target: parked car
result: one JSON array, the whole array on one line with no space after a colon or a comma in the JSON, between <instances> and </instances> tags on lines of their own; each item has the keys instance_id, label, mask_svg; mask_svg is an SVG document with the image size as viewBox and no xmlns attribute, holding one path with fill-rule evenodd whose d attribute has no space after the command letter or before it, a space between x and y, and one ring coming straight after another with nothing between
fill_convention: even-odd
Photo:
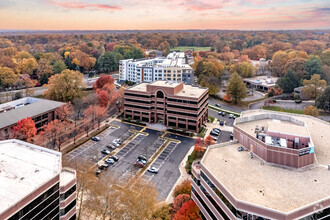
<instances>
[{"instance_id":1,"label":"parked car","mask_svg":"<svg viewBox=\"0 0 330 220\"><path fill-rule=\"evenodd\" d=\"M109 158L108 158L104 161L109 164L114 164L115 162L113 159Z\"/></svg>"},{"instance_id":2,"label":"parked car","mask_svg":"<svg viewBox=\"0 0 330 220\"><path fill-rule=\"evenodd\" d=\"M91 140L96 141L100 141L100 138L96 136L95 136L91 138Z\"/></svg>"},{"instance_id":3,"label":"parked car","mask_svg":"<svg viewBox=\"0 0 330 220\"><path fill-rule=\"evenodd\" d=\"M235 119L236 118L235 115L231 114L229 116L230 119Z\"/></svg>"},{"instance_id":4,"label":"parked car","mask_svg":"<svg viewBox=\"0 0 330 220\"><path fill-rule=\"evenodd\" d=\"M220 125L223 126L224 126L224 121L220 121Z\"/></svg>"},{"instance_id":5,"label":"parked car","mask_svg":"<svg viewBox=\"0 0 330 220\"><path fill-rule=\"evenodd\" d=\"M144 164L139 162L135 162L134 165L135 167L142 168L145 166Z\"/></svg>"},{"instance_id":6,"label":"parked car","mask_svg":"<svg viewBox=\"0 0 330 220\"><path fill-rule=\"evenodd\" d=\"M141 163L145 165L147 162L147 160L139 159L137 159L137 162Z\"/></svg>"},{"instance_id":7,"label":"parked car","mask_svg":"<svg viewBox=\"0 0 330 220\"><path fill-rule=\"evenodd\" d=\"M115 150L116 148L117 147L111 144L106 146L108 147L106 148L109 148L111 150Z\"/></svg>"},{"instance_id":8,"label":"parked car","mask_svg":"<svg viewBox=\"0 0 330 220\"><path fill-rule=\"evenodd\" d=\"M213 130L220 133L222 131L218 128L214 128L211 130Z\"/></svg>"},{"instance_id":9,"label":"parked car","mask_svg":"<svg viewBox=\"0 0 330 220\"><path fill-rule=\"evenodd\" d=\"M117 142L115 143L121 144L121 140L120 139L116 139L112 142Z\"/></svg>"},{"instance_id":10,"label":"parked car","mask_svg":"<svg viewBox=\"0 0 330 220\"><path fill-rule=\"evenodd\" d=\"M120 159L116 156L112 156L109 158L115 161L118 161Z\"/></svg>"},{"instance_id":11,"label":"parked car","mask_svg":"<svg viewBox=\"0 0 330 220\"><path fill-rule=\"evenodd\" d=\"M239 152L244 151L244 148L241 146L240 145L237 149Z\"/></svg>"},{"instance_id":12,"label":"parked car","mask_svg":"<svg viewBox=\"0 0 330 220\"><path fill-rule=\"evenodd\" d=\"M217 141L219 139L215 136L213 135L209 135L214 139L212 140Z\"/></svg>"},{"instance_id":13,"label":"parked car","mask_svg":"<svg viewBox=\"0 0 330 220\"><path fill-rule=\"evenodd\" d=\"M105 170L108 169L109 165L106 163L105 163L99 166L100 171L101 170Z\"/></svg>"},{"instance_id":14,"label":"parked car","mask_svg":"<svg viewBox=\"0 0 330 220\"><path fill-rule=\"evenodd\" d=\"M147 159L145 155L139 155L138 158L140 160L146 160L147 162Z\"/></svg>"},{"instance_id":15,"label":"parked car","mask_svg":"<svg viewBox=\"0 0 330 220\"><path fill-rule=\"evenodd\" d=\"M218 107L221 107L220 104L216 103L218 104L214 104Z\"/></svg>"},{"instance_id":16,"label":"parked car","mask_svg":"<svg viewBox=\"0 0 330 220\"><path fill-rule=\"evenodd\" d=\"M210 133L211 137L213 135L214 136L218 136L220 134L214 131L211 131Z\"/></svg>"},{"instance_id":17,"label":"parked car","mask_svg":"<svg viewBox=\"0 0 330 220\"><path fill-rule=\"evenodd\" d=\"M101 154L102 153L107 155L110 154L110 151L106 149L102 149L104 150L101 150Z\"/></svg>"},{"instance_id":18,"label":"parked car","mask_svg":"<svg viewBox=\"0 0 330 220\"><path fill-rule=\"evenodd\" d=\"M220 111L219 110L218 115L222 115L224 113Z\"/></svg>"},{"instance_id":19,"label":"parked car","mask_svg":"<svg viewBox=\"0 0 330 220\"><path fill-rule=\"evenodd\" d=\"M158 173L158 169L155 167L149 167L148 170L149 172L157 174Z\"/></svg>"},{"instance_id":20,"label":"parked car","mask_svg":"<svg viewBox=\"0 0 330 220\"><path fill-rule=\"evenodd\" d=\"M114 141L112 143L113 146L118 147L120 146L120 144Z\"/></svg>"},{"instance_id":21,"label":"parked car","mask_svg":"<svg viewBox=\"0 0 330 220\"><path fill-rule=\"evenodd\" d=\"M225 112L222 112L222 115L223 117L227 115L226 114Z\"/></svg>"},{"instance_id":22,"label":"parked car","mask_svg":"<svg viewBox=\"0 0 330 220\"><path fill-rule=\"evenodd\" d=\"M95 173L95 174L97 177L100 173L101 175L101 170L99 168Z\"/></svg>"}]
</instances>

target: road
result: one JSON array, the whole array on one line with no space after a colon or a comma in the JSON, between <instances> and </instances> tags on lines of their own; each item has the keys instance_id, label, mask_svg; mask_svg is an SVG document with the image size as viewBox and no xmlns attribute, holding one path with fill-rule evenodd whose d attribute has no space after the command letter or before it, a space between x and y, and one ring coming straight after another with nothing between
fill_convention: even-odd
<instances>
[{"instance_id":1,"label":"road","mask_svg":"<svg viewBox=\"0 0 330 220\"><path fill-rule=\"evenodd\" d=\"M245 109L240 107L234 106L229 104L215 99L210 97L209 100L209 104L213 105L220 104L220 108L222 108L233 112L242 113L240 112L247 110Z\"/></svg>"}]
</instances>

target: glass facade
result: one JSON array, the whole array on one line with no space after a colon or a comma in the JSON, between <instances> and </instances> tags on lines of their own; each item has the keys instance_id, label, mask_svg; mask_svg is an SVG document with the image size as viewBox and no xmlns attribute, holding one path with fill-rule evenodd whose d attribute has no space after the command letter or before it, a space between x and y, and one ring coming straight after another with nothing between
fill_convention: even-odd
<instances>
[{"instance_id":1,"label":"glass facade","mask_svg":"<svg viewBox=\"0 0 330 220\"><path fill-rule=\"evenodd\" d=\"M51 217L52 218L48 218L51 219L56 216L59 212L59 182L31 202L19 211L9 218L9 220L26 219L39 219ZM55 211L53 210L57 210L57 214Z\"/></svg>"}]
</instances>

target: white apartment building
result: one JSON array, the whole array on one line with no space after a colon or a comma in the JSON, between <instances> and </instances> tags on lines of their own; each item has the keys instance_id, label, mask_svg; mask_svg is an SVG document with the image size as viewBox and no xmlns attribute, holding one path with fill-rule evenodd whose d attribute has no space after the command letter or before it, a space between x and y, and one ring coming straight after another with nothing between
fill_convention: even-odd
<instances>
[{"instance_id":1,"label":"white apartment building","mask_svg":"<svg viewBox=\"0 0 330 220\"><path fill-rule=\"evenodd\" d=\"M165 80L178 83L183 82L186 84L192 84L193 80L193 70L190 65L186 64L185 59L185 54L182 52L172 52L165 58L153 58L135 59L128 59L119 61L119 77L120 81L131 81L137 83L148 82L152 82L158 80Z\"/></svg>"}]
</instances>

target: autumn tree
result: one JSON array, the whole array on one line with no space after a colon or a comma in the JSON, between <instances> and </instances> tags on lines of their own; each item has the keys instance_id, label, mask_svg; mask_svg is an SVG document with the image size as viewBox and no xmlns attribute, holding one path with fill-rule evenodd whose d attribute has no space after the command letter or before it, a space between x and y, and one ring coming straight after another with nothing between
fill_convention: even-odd
<instances>
[{"instance_id":1,"label":"autumn tree","mask_svg":"<svg viewBox=\"0 0 330 220\"><path fill-rule=\"evenodd\" d=\"M304 109L304 114L306 115L310 115L316 117L319 115L318 109L314 106L312 105L308 105L310 106L306 106Z\"/></svg>"},{"instance_id":2,"label":"autumn tree","mask_svg":"<svg viewBox=\"0 0 330 220\"><path fill-rule=\"evenodd\" d=\"M58 151L61 151L61 145L65 142L66 138L67 132L66 124L63 122L59 120L55 119L47 124L43 129L43 130L40 135L41 135L41 139L45 146L50 148L53 149L58 149Z\"/></svg>"},{"instance_id":3,"label":"autumn tree","mask_svg":"<svg viewBox=\"0 0 330 220\"><path fill-rule=\"evenodd\" d=\"M114 84L114 79L109 75L103 75L97 79L93 86L93 88L94 90L101 89L107 84Z\"/></svg>"},{"instance_id":4,"label":"autumn tree","mask_svg":"<svg viewBox=\"0 0 330 220\"><path fill-rule=\"evenodd\" d=\"M100 129L100 125L102 121L106 115L106 109L96 105L90 105L84 112L84 116L89 120L93 127L96 122L98 126L98 129Z\"/></svg>"},{"instance_id":5,"label":"autumn tree","mask_svg":"<svg viewBox=\"0 0 330 220\"><path fill-rule=\"evenodd\" d=\"M187 179L185 180L175 187L173 192L173 196L175 199L178 195L182 194L186 194L191 195L191 183L189 179Z\"/></svg>"},{"instance_id":6,"label":"autumn tree","mask_svg":"<svg viewBox=\"0 0 330 220\"><path fill-rule=\"evenodd\" d=\"M245 78L249 78L254 76L255 72L255 68L253 66L250 62L239 62L232 66L233 67L229 70L233 73L236 72L241 76Z\"/></svg>"},{"instance_id":7,"label":"autumn tree","mask_svg":"<svg viewBox=\"0 0 330 220\"><path fill-rule=\"evenodd\" d=\"M100 106L104 108L108 106L109 102L109 94L105 91L103 90L99 92L98 95L98 99Z\"/></svg>"},{"instance_id":8,"label":"autumn tree","mask_svg":"<svg viewBox=\"0 0 330 220\"><path fill-rule=\"evenodd\" d=\"M11 69L7 67L1 67L0 65L0 87L1 87L5 88L10 87L14 85L18 78L18 75Z\"/></svg>"},{"instance_id":9,"label":"autumn tree","mask_svg":"<svg viewBox=\"0 0 330 220\"><path fill-rule=\"evenodd\" d=\"M30 96L34 96L34 88L36 85L37 84L37 80L33 80L30 78L26 78L24 79L25 91L25 95L26 97Z\"/></svg>"},{"instance_id":10,"label":"autumn tree","mask_svg":"<svg viewBox=\"0 0 330 220\"><path fill-rule=\"evenodd\" d=\"M230 94L231 98L233 99L234 103L237 103L247 96L246 91L247 91L246 88L245 84L240 76L235 72L232 75L227 86L227 93Z\"/></svg>"},{"instance_id":11,"label":"autumn tree","mask_svg":"<svg viewBox=\"0 0 330 220\"><path fill-rule=\"evenodd\" d=\"M38 66L37 60L36 62L35 58L30 58L26 59L24 58L20 63L20 68L21 74L27 74L32 75L37 68Z\"/></svg>"},{"instance_id":12,"label":"autumn tree","mask_svg":"<svg viewBox=\"0 0 330 220\"><path fill-rule=\"evenodd\" d=\"M64 121L65 122L69 121L70 117L71 119L74 113L74 108L72 104L70 103L72 102L69 102L61 106L56 109L55 113L60 121Z\"/></svg>"},{"instance_id":13,"label":"autumn tree","mask_svg":"<svg viewBox=\"0 0 330 220\"><path fill-rule=\"evenodd\" d=\"M36 135L37 131L35 124L35 122L29 117L16 122L18 123L12 128L13 133L12 133L14 138L24 140L30 141L29 140Z\"/></svg>"},{"instance_id":14,"label":"autumn tree","mask_svg":"<svg viewBox=\"0 0 330 220\"><path fill-rule=\"evenodd\" d=\"M205 139L205 144L207 145L211 145L215 143L215 142L211 135L208 135Z\"/></svg>"},{"instance_id":15,"label":"autumn tree","mask_svg":"<svg viewBox=\"0 0 330 220\"><path fill-rule=\"evenodd\" d=\"M173 208L175 212L181 208L183 204L191 199L190 196L191 195L185 194L181 194L179 195L174 199L173 204Z\"/></svg>"},{"instance_id":16,"label":"autumn tree","mask_svg":"<svg viewBox=\"0 0 330 220\"><path fill-rule=\"evenodd\" d=\"M327 112L330 112L330 87L329 85L317 99L316 98L315 105L316 107L323 110Z\"/></svg>"},{"instance_id":17,"label":"autumn tree","mask_svg":"<svg viewBox=\"0 0 330 220\"><path fill-rule=\"evenodd\" d=\"M173 220L189 220L193 219L196 220L201 219L200 211L198 207L197 206L194 201L190 200L186 202L182 204L182 206L176 213L173 218Z\"/></svg>"},{"instance_id":18,"label":"autumn tree","mask_svg":"<svg viewBox=\"0 0 330 220\"><path fill-rule=\"evenodd\" d=\"M320 75L316 74L315 74L313 75L312 75L310 80L304 80L303 83L304 87L302 91L305 95L311 99L314 99L321 95L323 91L326 87L326 81L321 79Z\"/></svg>"},{"instance_id":19,"label":"autumn tree","mask_svg":"<svg viewBox=\"0 0 330 220\"><path fill-rule=\"evenodd\" d=\"M85 84L83 78L83 74L82 74L77 71L64 70L59 74L54 75L50 77L49 82L47 86L49 90L45 92L45 96L50 99L60 101L71 101L82 96L82 90L85 86Z\"/></svg>"}]
</instances>

